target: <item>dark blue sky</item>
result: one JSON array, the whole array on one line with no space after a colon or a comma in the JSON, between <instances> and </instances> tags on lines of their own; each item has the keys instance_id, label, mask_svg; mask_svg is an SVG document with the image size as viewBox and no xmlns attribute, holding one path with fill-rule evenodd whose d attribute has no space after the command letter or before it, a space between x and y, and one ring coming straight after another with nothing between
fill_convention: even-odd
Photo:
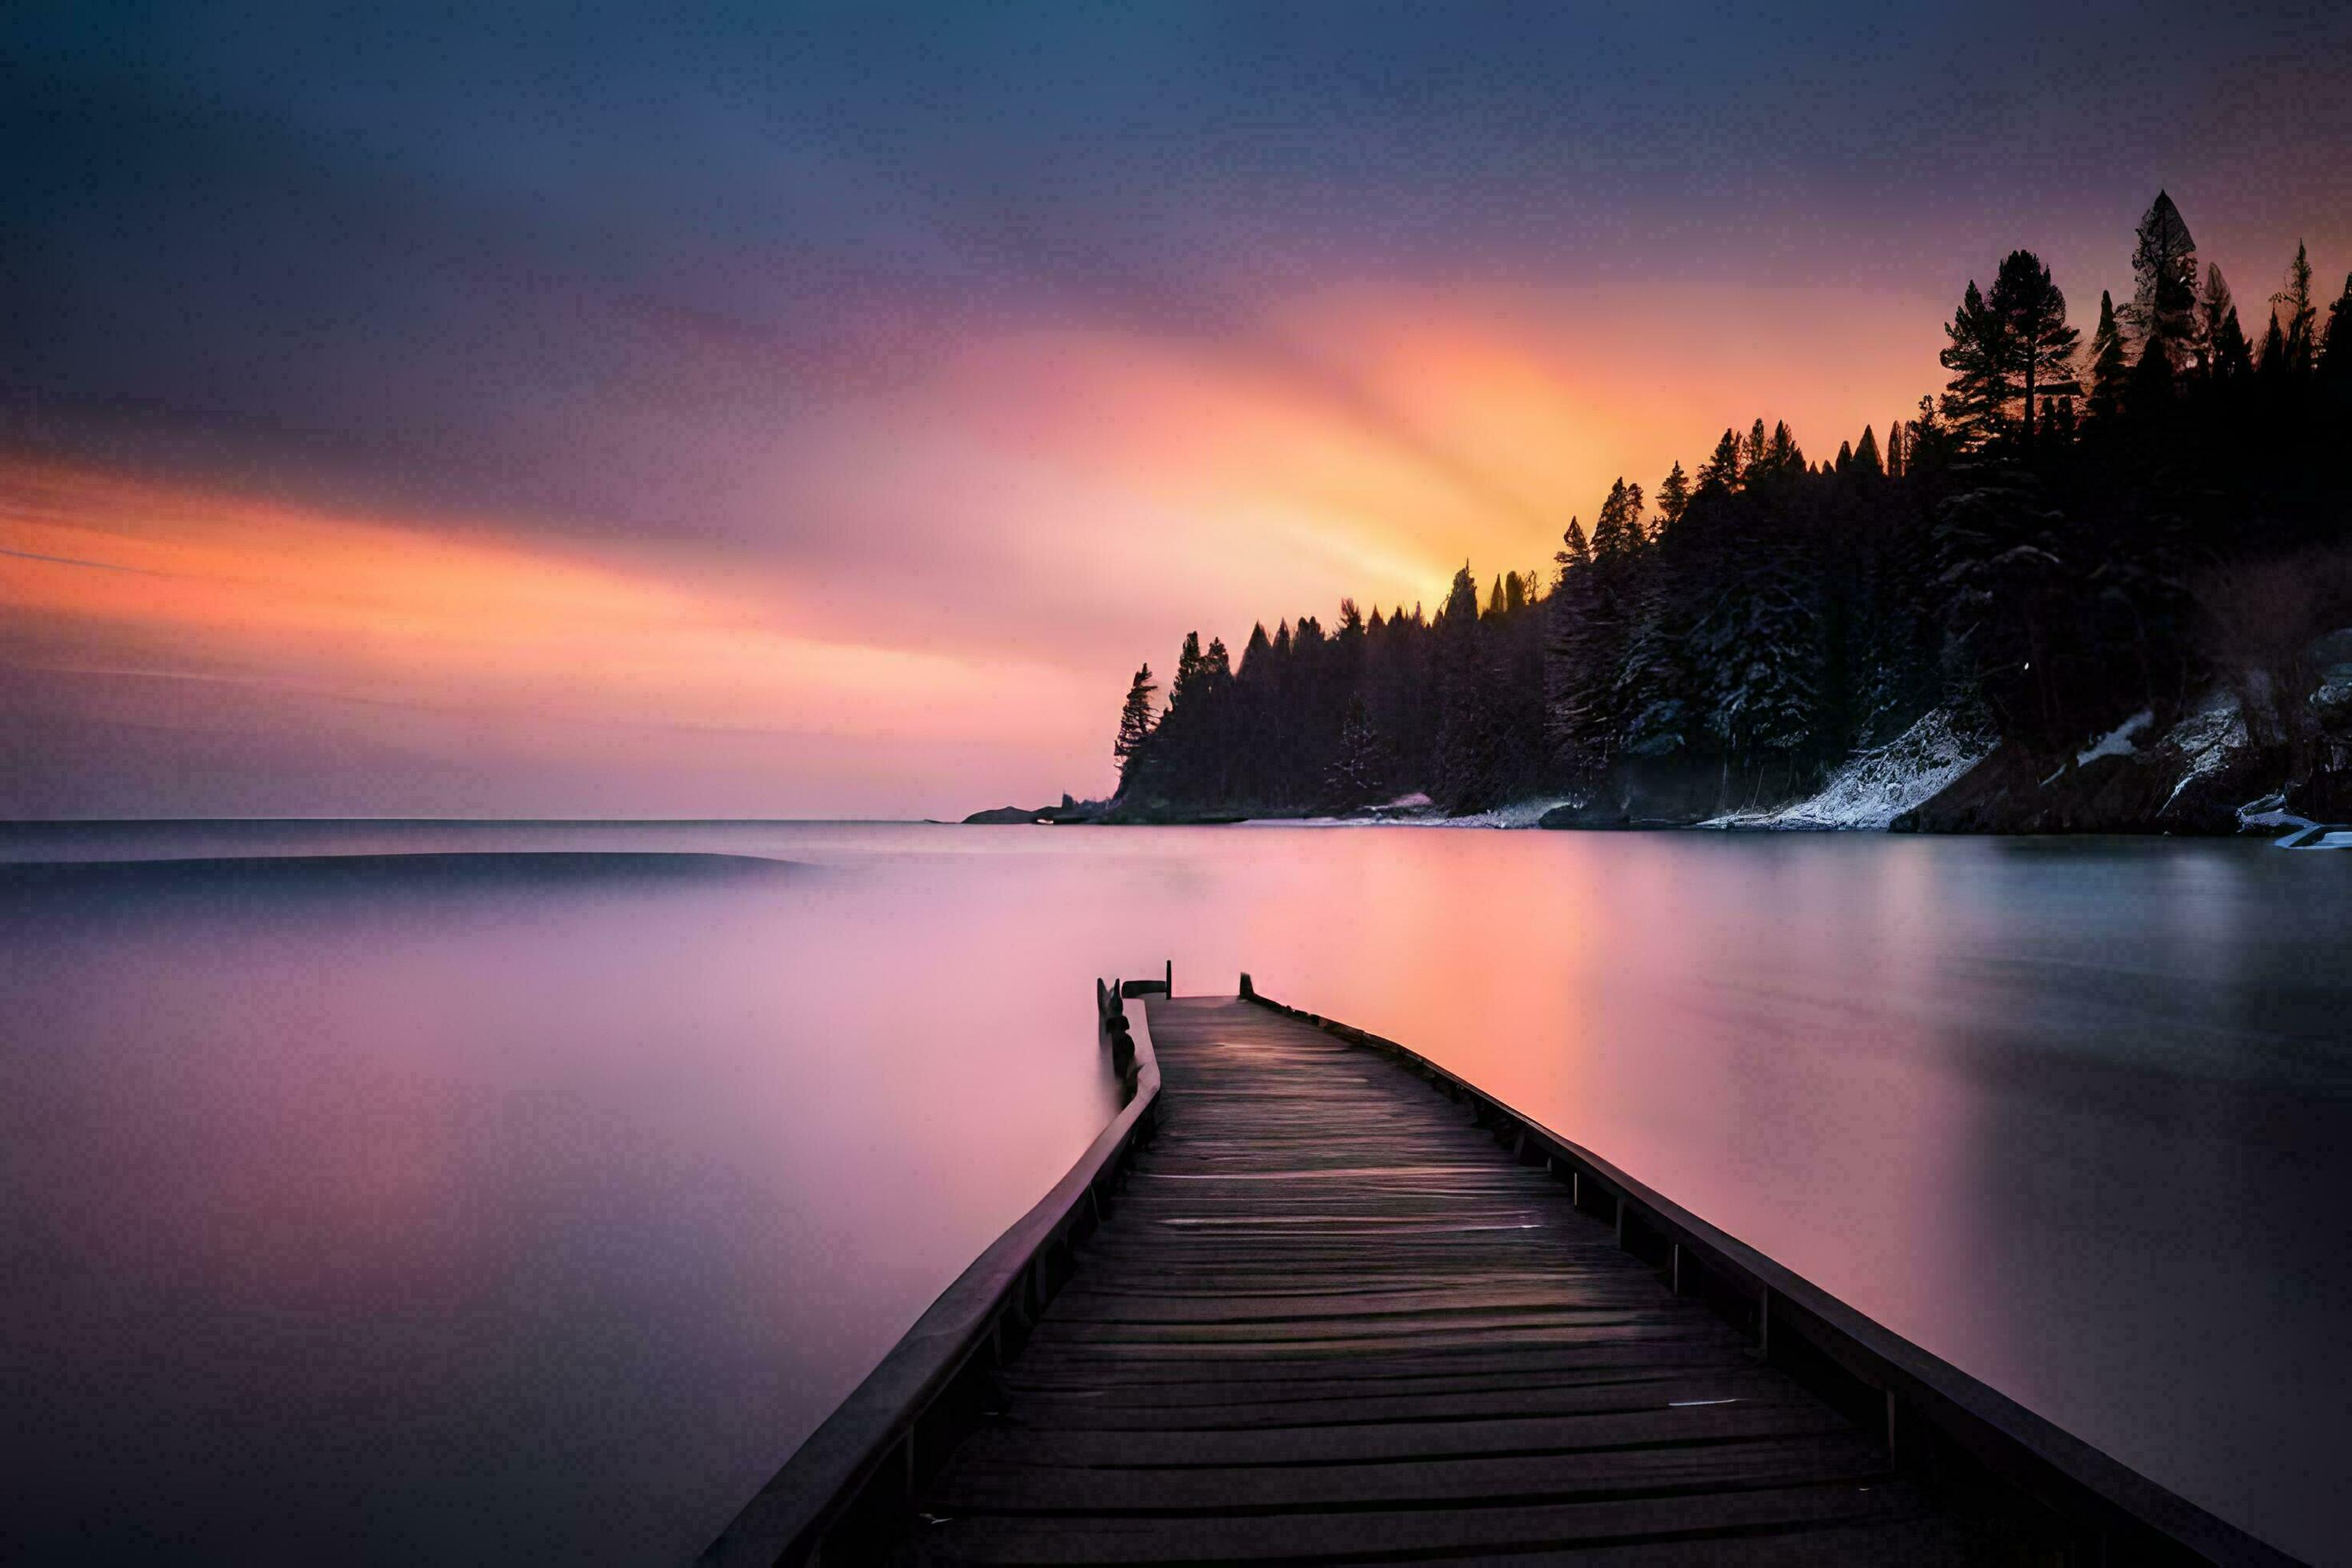
<instances>
[{"instance_id":1,"label":"dark blue sky","mask_svg":"<svg viewBox=\"0 0 2352 1568\"><path fill-rule=\"evenodd\" d=\"M798 361L869 363L874 317L1130 315L1213 334L1265 291L1339 279L1704 279L1916 287L1957 279L2013 243L2043 248L2066 279L2095 262L2111 283L2116 226L2168 183L2198 228L2271 267L2299 232L2338 250L2352 140L2352 7L2053 6L1721 8L1560 5L706 6L653 19L608 8L33 5L1 21L7 351L11 401L132 405L155 416L308 428L319 442L486 444L477 406L542 393L552 364L593 380L610 368L581 316L620 303L768 339Z\"/></svg>"}]
</instances>

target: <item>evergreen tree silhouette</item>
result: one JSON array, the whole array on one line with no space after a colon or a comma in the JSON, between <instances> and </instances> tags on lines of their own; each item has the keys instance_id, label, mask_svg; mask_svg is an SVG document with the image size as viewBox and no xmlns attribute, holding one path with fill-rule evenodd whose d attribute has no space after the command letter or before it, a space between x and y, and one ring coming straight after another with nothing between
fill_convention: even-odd
<instances>
[{"instance_id":1,"label":"evergreen tree silhouette","mask_svg":"<svg viewBox=\"0 0 2352 1568\"><path fill-rule=\"evenodd\" d=\"M1950 376L1939 405L1941 414L1959 434L1964 443L1973 445L1999 436L2004 429L2007 397L2007 365L2011 354L2005 319L1987 304L1976 283L1970 280L1951 322L1945 329L1948 342L1937 357Z\"/></svg>"},{"instance_id":2,"label":"evergreen tree silhouette","mask_svg":"<svg viewBox=\"0 0 2352 1568\"><path fill-rule=\"evenodd\" d=\"M2339 404L2352 397L2352 274L2347 274L2343 291L2330 305L2321 353L2316 368L2321 384Z\"/></svg>"},{"instance_id":3,"label":"evergreen tree silhouette","mask_svg":"<svg viewBox=\"0 0 2352 1568\"><path fill-rule=\"evenodd\" d=\"M1660 482L1656 499L1659 521L1656 528L1661 531L1679 521L1688 505L1691 493L1691 485L1680 462L1676 459L1666 476Z\"/></svg>"},{"instance_id":4,"label":"evergreen tree silhouette","mask_svg":"<svg viewBox=\"0 0 2352 1568\"><path fill-rule=\"evenodd\" d=\"M1148 663L1139 668L1132 679L1121 710L1112 754L1122 765L1122 777L1129 761L1141 752L1150 737L1153 721L1152 699L1158 689L1152 680L1152 673Z\"/></svg>"},{"instance_id":5,"label":"evergreen tree silhouette","mask_svg":"<svg viewBox=\"0 0 2352 1568\"><path fill-rule=\"evenodd\" d=\"M2130 372L2121 330L2109 292L2102 290L2100 314L2090 348L2091 361L2088 408L2094 417L2109 418L2119 410Z\"/></svg>"},{"instance_id":6,"label":"evergreen tree silhouette","mask_svg":"<svg viewBox=\"0 0 2352 1568\"><path fill-rule=\"evenodd\" d=\"M2271 298L2274 317L2284 316L2282 337L2283 368L2289 376L2306 376L2314 367L2316 347L2315 331L2316 313L2312 296L2312 272L2304 243L2300 241L2288 269L2286 285Z\"/></svg>"},{"instance_id":7,"label":"evergreen tree silhouette","mask_svg":"<svg viewBox=\"0 0 2352 1568\"><path fill-rule=\"evenodd\" d=\"M2243 381L2252 370L2252 349L2243 332L2231 293L2218 263L2208 267L2206 284L2200 301L2200 320L2206 348L2206 373L2217 384L2233 384Z\"/></svg>"},{"instance_id":8,"label":"evergreen tree silhouette","mask_svg":"<svg viewBox=\"0 0 2352 1568\"><path fill-rule=\"evenodd\" d=\"M2037 433L2037 409L2040 399L2070 397L2080 390L2072 367L2080 335L2066 321L2065 300L2044 264L2029 250L2014 250L2001 262L1987 307L2000 324L1999 345L2005 352L1997 367L1997 395L2004 412L2012 401L2021 405L2021 436L2030 448Z\"/></svg>"},{"instance_id":9,"label":"evergreen tree silhouette","mask_svg":"<svg viewBox=\"0 0 2352 1568\"><path fill-rule=\"evenodd\" d=\"M2136 280L2135 299L2126 312L2126 321L2136 337L2141 360L2149 343L2161 344L2170 370L2177 373L2193 363L2196 338L2195 297L2198 279L2195 242L2179 210L2167 193L2160 190L2137 228L2133 263Z\"/></svg>"},{"instance_id":10,"label":"evergreen tree silhouette","mask_svg":"<svg viewBox=\"0 0 2352 1568\"><path fill-rule=\"evenodd\" d=\"M1887 471L1874 428L1866 426L1853 455L1852 471L1857 476L1876 479L1886 477Z\"/></svg>"}]
</instances>

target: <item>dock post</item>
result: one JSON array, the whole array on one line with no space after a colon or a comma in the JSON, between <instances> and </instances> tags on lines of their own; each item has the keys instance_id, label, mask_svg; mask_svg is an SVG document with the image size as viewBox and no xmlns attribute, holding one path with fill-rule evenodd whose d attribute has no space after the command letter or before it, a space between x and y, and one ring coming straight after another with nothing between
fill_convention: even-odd
<instances>
[{"instance_id":1,"label":"dock post","mask_svg":"<svg viewBox=\"0 0 2352 1568\"><path fill-rule=\"evenodd\" d=\"M1763 1288L1759 1299L1759 1352L1760 1357L1769 1361L1769 1307L1771 1293L1769 1286Z\"/></svg>"},{"instance_id":2,"label":"dock post","mask_svg":"<svg viewBox=\"0 0 2352 1568\"><path fill-rule=\"evenodd\" d=\"M1680 1245L1678 1241L1672 1244L1671 1256L1671 1271L1672 1293L1676 1296L1681 1295L1680 1279L1680 1270L1681 1251Z\"/></svg>"},{"instance_id":3,"label":"dock post","mask_svg":"<svg viewBox=\"0 0 2352 1568\"><path fill-rule=\"evenodd\" d=\"M1164 992L1171 1000L1173 995L1172 987L1172 957L1166 961L1165 971Z\"/></svg>"}]
</instances>

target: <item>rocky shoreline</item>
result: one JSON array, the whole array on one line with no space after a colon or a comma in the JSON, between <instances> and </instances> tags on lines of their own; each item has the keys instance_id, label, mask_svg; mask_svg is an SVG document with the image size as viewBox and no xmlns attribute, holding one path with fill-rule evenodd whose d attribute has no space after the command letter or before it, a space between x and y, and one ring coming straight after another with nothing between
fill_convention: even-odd
<instances>
[{"instance_id":1,"label":"rocky shoreline","mask_svg":"<svg viewBox=\"0 0 2352 1568\"><path fill-rule=\"evenodd\" d=\"M968 824L1198 826L1247 821L1572 829L1869 830L1936 834L2273 836L2352 820L2352 638L2342 659L2328 664L2293 725L2227 688L2217 688L2189 710L2165 715L2144 710L2064 752L2043 752L1990 740L1982 723L1938 710L1893 742L1852 758L1809 795L1736 800L1738 785L1722 776L1665 767L1629 765L1585 798L1534 800L1465 816L1449 816L1419 795L1337 816L1250 809L1245 802L1213 810L1177 810L1113 799L974 813Z\"/></svg>"}]
</instances>

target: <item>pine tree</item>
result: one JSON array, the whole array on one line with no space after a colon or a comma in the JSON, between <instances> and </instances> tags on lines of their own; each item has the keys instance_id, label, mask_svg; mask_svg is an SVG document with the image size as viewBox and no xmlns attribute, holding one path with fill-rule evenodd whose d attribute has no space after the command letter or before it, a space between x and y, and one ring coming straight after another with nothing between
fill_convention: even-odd
<instances>
[{"instance_id":1,"label":"pine tree","mask_svg":"<svg viewBox=\"0 0 2352 1568\"><path fill-rule=\"evenodd\" d=\"M1940 410L1966 444L1976 444L1997 437L2004 430L2008 364L2012 353L2004 319L1987 304L1974 280L1969 281L1953 321L1945 327L1948 345L1939 353L1939 362L1949 374L1948 388L1940 399Z\"/></svg>"},{"instance_id":2,"label":"pine tree","mask_svg":"<svg viewBox=\"0 0 2352 1568\"><path fill-rule=\"evenodd\" d=\"M1622 634L1607 710L1616 729L1609 750L1626 756L1655 759L1685 754L1694 744L1691 680L1684 658L1687 638L1683 605L1666 564L1654 557L1636 563L1637 570L1616 585L1616 620Z\"/></svg>"},{"instance_id":3,"label":"pine tree","mask_svg":"<svg viewBox=\"0 0 2352 1568\"><path fill-rule=\"evenodd\" d=\"M1140 753L1150 737L1153 721L1152 700L1156 689L1148 662L1136 672L1122 708L1114 745L1114 756L1121 764L1123 780L1129 762Z\"/></svg>"},{"instance_id":4,"label":"pine tree","mask_svg":"<svg viewBox=\"0 0 2352 1568\"><path fill-rule=\"evenodd\" d=\"M2149 342L2161 343L2170 370L2177 373L2193 361L2196 337L2195 298L2198 278L2194 239L2169 195L2161 190L2138 226L2133 266L2137 282L2134 300L2125 318L2137 338L2143 360Z\"/></svg>"},{"instance_id":5,"label":"pine tree","mask_svg":"<svg viewBox=\"0 0 2352 1568\"><path fill-rule=\"evenodd\" d=\"M1346 705L1335 758L1325 778L1325 795L1333 809L1346 811L1379 801L1389 786L1387 752L1361 693L1350 693Z\"/></svg>"},{"instance_id":6,"label":"pine tree","mask_svg":"<svg viewBox=\"0 0 2352 1568\"><path fill-rule=\"evenodd\" d=\"M1774 765L1790 783L1795 769L1794 753L1811 736L1820 693L1816 679L1824 663L1821 617L1800 552L1791 540L1767 539L1745 554L1738 577L1715 596L1696 635L1696 645L1714 679L1707 726L1737 762Z\"/></svg>"},{"instance_id":7,"label":"pine tree","mask_svg":"<svg viewBox=\"0 0 2352 1568\"><path fill-rule=\"evenodd\" d=\"M1874 429L1867 425L1853 454L1852 470L1858 477L1874 479L1885 477L1887 472Z\"/></svg>"},{"instance_id":8,"label":"pine tree","mask_svg":"<svg viewBox=\"0 0 2352 1568\"><path fill-rule=\"evenodd\" d=\"M1738 438L1731 429L1727 428L1698 473L1696 486L1698 491L1728 492L1737 489L1740 479L1740 446Z\"/></svg>"},{"instance_id":9,"label":"pine tree","mask_svg":"<svg viewBox=\"0 0 2352 1568\"><path fill-rule=\"evenodd\" d=\"M1761 416L1755 420L1741 453L1742 481L1750 480L1765 465L1769 441Z\"/></svg>"},{"instance_id":10,"label":"pine tree","mask_svg":"<svg viewBox=\"0 0 2352 1568\"><path fill-rule=\"evenodd\" d=\"M2320 381L2342 397L2352 395L2352 274L2347 274L2343 292L2330 305L2322 353L2317 367Z\"/></svg>"},{"instance_id":11,"label":"pine tree","mask_svg":"<svg viewBox=\"0 0 2352 1568\"><path fill-rule=\"evenodd\" d=\"M1547 741L1553 773L1578 785L1598 779L1609 760L1608 670L1613 669L1614 640L1605 621L1592 557L1579 522L1572 518L1556 559L1560 571L1547 604L1544 667Z\"/></svg>"},{"instance_id":12,"label":"pine tree","mask_svg":"<svg viewBox=\"0 0 2352 1568\"><path fill-rule=\"evenodd\" d=\"M1198 631L1188 632L1181 647L1174 679L1170 687L1170 711L1173 713L1192 704L1201 689L1201 671L1203 661Z\"/></svg>"},{"instance_id":13,"label":"pine tree","mask_svg":"<svg viewBox=\"0 0 2352 1568\"><path fill-rule=\"evenodd\" d=\"M1900 479L1905 476L1906 465L1906 441L1905 423L1899 419L1891 424L1886 448L1885 472L1889 479Z\"/></svg>"},{"instance_id":14,"label":"pine tree","mask_svg":"<svg viewBox=\"0 0 2352 1568\"><path fill-rule=\"evenodd\" d=\"M1555 577L1555 594L1576 568L1591 565L1591 554L1579 519L1573 517L1563 535L1563 547L1554 557L1558 571Z\"/></svg>"},{"instance_id":15,"label":"pine tree","mask_svg":"<svg viewBox=\"0 0 2352 1568\"><path fill-rule=\"evenodd\" d=\"M1659 486L1656 499L1659 520L1655 531L1661 533L1679 521L1687 507L1691 493L1691 484L1677 459Z\"/></svg>"},{"instance_id":16,"label":"pine tree","mask_svg":"<svg viewBox=\"0 0 2352 1568\"><path fill-rule=\"evenodd\" d=\"M1960 443L1958 434L1939 417L1935 398L1925 395L1919 399L1918 413L1906 428L1904 448L1904 470L1906 477L1916 479L1924 471L1932 474L1948 466Z\"/></svg>"},{"instance_id":17,"label":"pine tree","mask_svg":"<svg viewBox=\"0 0 2352 1568\"><path fill-rule=\"evenodd\" d=\"M2120 407L2129 373L2122 335L2109 292L2102 290L2100 317L2091 342L2091 381L2088 402L2091 414L2097 418L2112 417Z\"/></svg>"},{"instance_id":18,"label":"pine tree","mask_svg":"<svg viewBox=\"0 0 2352 1568\"><path fill-rule=\"evenodd\" d=\"M1644 499L1638 485L1628 485L1621 476L1613 484L1599 513L1592 537L1592 554L1596 563L1613 563L1635 552L1643 542L1642 515Z\"/></svg>"},{"instance_id":19,"label":"pine tree","mask_svg":"<svg viewBox=\"0 0 2352 1568\"><path fill-rule=\"evenodd\" d=\"M2257 363L2257 366L2266 383L2275 384L2286 378L2289 369L2289 356L2278 317L2274 310L2269 320Z\"/></svg>"},{"instance_id":20,"label":"pine tree","mask_svg":"<svg viewBox=\"0 0 2352 1568\"><path fill-rule=\"evenodd\" d=\"M2019 248L2002 261L1989 302L1989 310L2000 321L2000 344L2006 351L1999 368L1999 396L2006 423L2006 410L2012 400L2021 403L2023 440L2030 448L2036 438L2038 399L2071 396L2080 389L2072 368L2080 333L2067 322L2064 296L2053 280L2047 267L2031 252Z\"/></svg>"},{"instance_id":21,"label":"pine tree","mask_svg":"<svg viewBox=\"0 0 2352 1568\"><path fill-rule=\"evenodd\" d=\"M1457 573L1433 627L1438 721L1433 764L1433 794L1450 811L1475 811L1497 804L1496 752L1498 742L1486 645L1475 583L1466 563Z\"/></svg>"},{"instance_id":22,"label":"pine tree","mask_svg":"<svg viewBox=\"0 0 2352 1568\"><path fill-rule=\"evenodd\" d=\"M1236 676L1241 679L1248 679L1254 676L1262 679L1271 679L1274 657L1272 643L1261 621L1254 624L1251 635L1245 643L1244 651Z\"/></svg>"},{"instance_id":23,"label":"pine tree","mask_svg":"<svg viewBox=\"0 0 2352 1568\"><path fill-rule=\"evenodd\" d=\"M2300 377L2309 374L2315 361L2315 313L2311 291L2312 273L2304 243L2299 241L2294 259L2290 265L2285 287L2271 298L2274 314L2284 313L2283 367L2290 376Z\"/></svg>"},{"instance_id":24,"label":"pine tree","mask_svg":"<svg viewBox=\"0 0 2352 1568\"><path fill-rule=\"evenodd\" d=\"M2199 344L2196 367L2200 373L2225 380L2230 374L2223 366L2229 333L2237 332L2242 344L2242 332L2236 327L2234 300L2218 262L2208 266L2198 305Z\"/></svg>"},{"instance_id":25,"label":"pine tree","mask_svg":"<svg viewBox=\"0 0 2352 1568\"><path fill-rule=\"evenodd\" d=\"M2222 319L2214 345L2213 355L2216 376L2226 381L2242 381L2252 373L2252 349L2242 328L2238 313L2232 306Z\"/></svg>"}]
</instances>

